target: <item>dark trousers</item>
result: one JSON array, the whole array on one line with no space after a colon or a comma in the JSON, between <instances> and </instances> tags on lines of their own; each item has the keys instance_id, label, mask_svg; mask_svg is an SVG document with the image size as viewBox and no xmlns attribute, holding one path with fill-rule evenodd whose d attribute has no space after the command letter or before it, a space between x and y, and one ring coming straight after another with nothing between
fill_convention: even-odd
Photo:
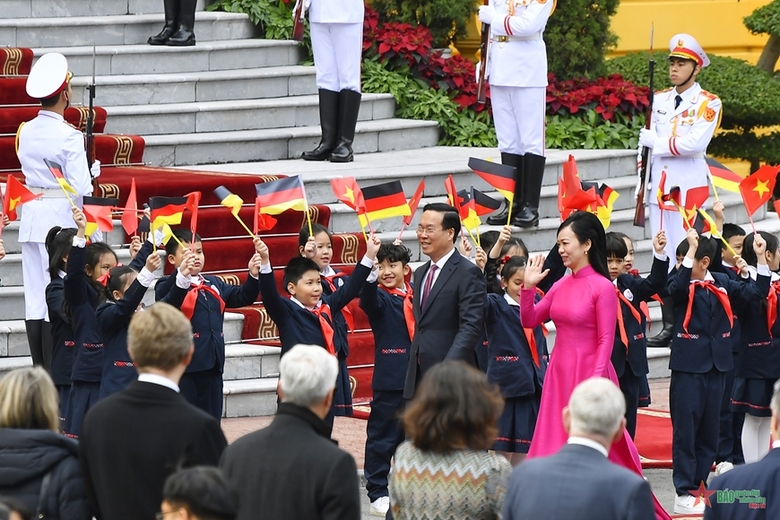
<instances>
[{"instance_id":1,"label":"dark trousers","mask_svg":"<svg viewBox=\"0 0 780 520\"><path fill-rule=\"evenodd\" d=\"M404 432L398 416L405 406L402 389L397 391L374 391L370 414L367 426L367 438L365 452L364 472L367 482L366 487L369 499L373 501L384 496L388 496L388 474L390 470L391 459L396 449L404 440Z\"/></svg>"},{"instance_id":2,"label":"dark trousers","mask_svg":"<svg viewBox=\"0 0 780 520\"><path fill-rule=\"evenodd\" d=\"M705 374L672 371L670 386L670 410L673 429L672 453L673 457L673 482L678 496L687 496L689 490L697 489L701 481L706 482L717 452L721 400L724 390L725 374L714 368Z\"/></svg>"},{"instance_id":3,"label":"dark trousers","mask_svg":"<svg viewBox=\"0 0 780 520\"><path fill-rule=\"evenodd\" d=\"M744 413L732 412L730 408L730 400L734 383L735 375L735 370L725 372L725 385L723 394L723 398L721 402L720 415L719 438L716 459L717 464L724 461L736 464L743 464L744 460L741 443L741 433L744 420ZM734 353L735 367L738 354Z\"/></svg>"},{"instance_id":4,"label":"dark trousers","mask_svg":"<svg viewBox=\"0 0 780 520\"><path fill-rule=\"evenodd\" d=\"M626 366L623 375L619 377L619 385L626 402L626 428L632 439L635 437L637 417L637 411L639 404L639 399L641 378L635 375L630 367Z\"/></svg>"},{"instance_id":5,"label":"dark trousers","mask_svg":"<svg viewBox=\"0 0 780 520\"><path fill-rule=\"evenodd\" d=\"M220 421L222 417L223 405L223 381L222 374L217 366L211 369L203 371L185 373L182 377L179 383L181 395L185 397L188 402L205 411Z\"/></svg>"}]
</instances>

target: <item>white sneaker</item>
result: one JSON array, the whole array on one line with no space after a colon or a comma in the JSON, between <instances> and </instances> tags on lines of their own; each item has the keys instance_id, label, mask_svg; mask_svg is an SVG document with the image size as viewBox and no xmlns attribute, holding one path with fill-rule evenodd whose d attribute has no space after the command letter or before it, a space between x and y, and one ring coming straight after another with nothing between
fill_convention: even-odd
<instances>
[{"instance_id":1,"label":"white sneaker","mask_svg":"<svg viewBox=\"0 0 780 520\"><path fill-rule=\"evenodd\" d=\"M381 517L385 517L389 509L390 504L388 495L377 499L371 503L370 510L370 515L375 516Z\"/></svg>"},{"instance_id":2,"label":"white sneaker","mask_svg":"<svg viewBox=\"0 0 780 520\"><path fill-rule=\"evenodd\" d=\"M727 461L722 461L724 462L721 462L716 465L715 474L716 476L720 475L729 471L734 467L732 463Z\"/></svg>"},{"instance_id":3,"label":"white sneaker","mask_svg":"<svg viewBox=\"0 0 780 520\"><path fill-rule=\"evenodd\" d=\"M706 506L704 501L702 498L696 505L696 497L690 495L686 496L678 496L675 498L673 514L703 514Z\"/></svg>"}]
</instances>

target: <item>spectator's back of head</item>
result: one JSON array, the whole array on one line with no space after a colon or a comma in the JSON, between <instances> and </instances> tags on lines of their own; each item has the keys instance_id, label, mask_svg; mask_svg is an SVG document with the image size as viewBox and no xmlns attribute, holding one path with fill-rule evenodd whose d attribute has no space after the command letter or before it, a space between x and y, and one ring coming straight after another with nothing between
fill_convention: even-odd
<instances>
[{"instance_id":1,"label":"spectator's back of head","mask_svg":"<svg viewBox=\"0 0 780 520\"><path fill-rule=\"evenodd\" d=\"M192 339L193 335L190 321L176 308L163 302L159 302L149 308L135 314L131 320L128 332L128 350L138 370L142 372L149 369L156 369L168 372L183 364L186 366L191 358L193 347Z\"/></svg>"},{"instance_id":2,"label":"spectator's back of head","mask_svg":"<svg viewBox=\"0 0 780 520\"><path fill-rule=\"evenodd\" d=\"M619 431L622 430L626 406L624 396L616 385L606 378L590 378L577 385L571 395L567 409L569 417L568 431L571 436L581 436L594 437L611 442ZM564 423L568 422L564 417Z\"/></svg>"},{"instance_id":3,"label":"spectator's back of head","mask_svg":"<svg viewBox=\"0 0 780 520\"><path fill-rule=\"evenodd\" d=\"M190 519L205 520L235 520L237 512L237 495L225 478L220 469L213 467L199 466L178 471L167 478L164 485L162 511L164 513L184 509Z\"/></svg>"},{"instance_id":4,"label":"spectator's back of head","mask_svg":"<svg viewBox=\"0 0 780 520\"><path fill-rule=\"evenodd\" d=\"M282 356L280 364L280 376L279 383L282 396L282 402L296 405L305 408L309 408L320 403L334 390L338 373L338 363L335 357L319 346L298 344Z\"/></svg>"},{"instance_id":5,"label":"spectator's back of head","mask_svg":"<svg viewBox=\"0 0 780 520\"><path fill-rule=\"evenodd\" d=\"M59 408L57 391L48 373L42 367L25 367L11 371L0 382L0 428L31 429L46 429L58 431L59 427Z\"/></svg>"}]
</instances>

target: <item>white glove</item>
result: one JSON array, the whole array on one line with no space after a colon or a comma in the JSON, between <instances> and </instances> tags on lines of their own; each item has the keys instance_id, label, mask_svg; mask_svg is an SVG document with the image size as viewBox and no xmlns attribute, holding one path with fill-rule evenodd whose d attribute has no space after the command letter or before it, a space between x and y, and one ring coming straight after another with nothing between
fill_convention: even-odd
<instances>
[{"instance_id":1,"label":"white glove","mask_svg":"<svg viewBox=\"0 0 780 520\"><path fill-rule=\"evenodd\" d=\"M311 0L297 0L295 5L292 10L292 14L293 20L295 20L295 16L300 2L303 1L303 12L305 13L309 8L311 4Z\"/></svg>"},{"instance_id":2,"label":"white glove","mask_svg":"<svg viewBox=\"0 0 780 520\"><path fill-rule=\"evenodd\" d=\"M656 133L652 130L644 128L640 129L639 142L639 146L646 147L652 149L654 145L656 137Z\"/></svg>"},{"instance_id":3,"label":"white glove","mask_svg":"<svg viewBox=\"0 0 780 520\"><path fill-rule=\"evenodd\" d=\"M475 65L475 78L478 83L480 78L481 65L481 61L477 61Z\"/></svg>"},{"instance_id":4,"label":"white glove","mask_svg":"<svg viewBox=\"0 0 780 520\"><path fill-rule=\"evenodd\" d=\"M479 7L479 13L478 15L479 19L482 23L490 25L495 17L495 8L490 5L483 5Z\"/></svg>"},{"instance_id":5,"label":"white glove","mask_svg":"<svg viewBox=\"0 0 780 520\"><path fill-rule=\"evenodd\" d=\"M101 172L100 164L101 164L99 160L95 160L92 165L90 171L92 178L97 178L100 176Z\"/></svg>"},{"instance_id":6,"label":"white glove","mask_svg":"<svg viewBox=\"0 0 780 520\"><path fill-rule=\"evenodd\" d=\"M92 243L101 242L103 241L103 234L101 230L97 229L90 237Z\"/></svg>"},{"instance_id":7,"label":"white glove","mask_svg":"<svg viewBox=\"0 0 780 520\"><path fill-rule=\"evenodd\" d=\"M637 155L637 171L636 169L637 176L637 183L634 192L634 198L635 202L638 199L641 188L641 177L642 161L642 157L641 148L640 148Z\"/></svg>"}]
</instances>

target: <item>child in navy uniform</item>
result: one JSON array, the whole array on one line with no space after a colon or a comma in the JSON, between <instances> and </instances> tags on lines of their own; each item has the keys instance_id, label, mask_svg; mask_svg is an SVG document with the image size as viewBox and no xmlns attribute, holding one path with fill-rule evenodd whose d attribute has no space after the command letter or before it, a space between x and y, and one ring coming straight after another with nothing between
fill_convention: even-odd
<instances>
[{"instance_id":1,"label":"child in navy uniform","mask_svg":"<svg viewBox=\"0 0 780 520\"><path fill-rule=\"evenodd\" d=\"M611 232L606 234L606 250L609 273L618 294L619 302L617 327L611 360L618 377L620 387L626 401L626 428L633 439L635 435L637 411L642 387L642 380L649 372L646 349L646 318L641 308L641 302L649 301L654 295L664 290L666 286L669 259L665 253L666 239L664 231L660 231L653 240L654 258L650 274L646 279L625 272L624 265L628 252L625 240L620 235Z\"/></svg>"},{"instance_id":2,"label":"child in navy uniform","mask_svg":"<svg viewBox=\"0 0 780 520\"><path fill-rule=\"evenodd\" d=\"M66 315L70 318L74 332L75 356L71 377L72 381L68 404L64 431L69 435L77 437L87 411L98 401L104 358L104 345L102 335L98 329L95 314L96 309L105 299L103 287L97 280L117 264L116 255L108 245L100 242L93 243L87 246L85 236L86 218L80 209L73 207L73 218L77 225L77 234L73 237L66 267L67 274L63 283Z\"/></svg>"},{"instance_id":3,"label":"child in navy uniform","mask_svg":"<svg viewBox=\"0 0 780 520\"><path fill-rule=\"evenodd\" d=\"M676 275L669 278L668 291L674 302L674 332L669 366L671 370L670 397L670 408L673 430L673 480L677 494L674 512L684 514L704 512L704 503L689 493L706 482L717 451L720 403L724 390L725 372L733 368L731 349L732 307L739 309L755 301L764 300L769 292L770 279L765 254L766 242L758 236L752 245L758 258L758 274L756 282L749 279L746 263L741 258L737 263L745 281L734 281L722 273L712 273L708 268L718 248L713 238L698 237L696 230L690 229L687 234L688 251Z\"/></svg>"},{"instance_id":4,"label":"child in navy uniform","mask_svg":"<svg viewBox=\"0 0 780 520\"><path fill-rule=\"evenodd\" d=\"M366 487L371 506L372 514L386 513L389 507L388 478L391 459L396 449L405 438L399 415L404 406L403 391L415 323L412 306L413 291L410 285L405 280L410 271L411 250L400 244L383 244L377 254L377 269L370 277L360 293L360 307L366 314L371 325L375 346L374 367L372 383L373 397L367 428L364 471L367 482Z\"/></svg>"},{"instance_id":5,"label":"child in navy uniform","mask_svg":"<svg viewBox=\"0 0 780 520\"><path fill-rule=\"evenodd\" d=\"M225 359L225 347L223 330L225 309L242 307L256 302L259 291L258 275L259 255L253 255L248 264L249 275L242 286L230 285L213 276L204 276L200 274L204 267L205 259L201 239L198 235L194 236L195 244L191 244L193 236L190 230L178 229L173 232L174 237L166 245L167 259L177 270L174 274L159 280L155 287L155 295L157 302L165 299L175 285L189 288L180 308L192 323L195 352L179 384L181 393L188 401L221 421L223 405L223 374ZM184 249L191 249L192 264L187 277L178 270L185 258ZM255 248L260 240L255 239Z\"/></svg>"},{"instance_id":6,"label":"child in navy uniform","mask_svg":"<svg viewBox=\"0 0 780 520\"><path fill-rule=\"evenodd\" d=\"M337 356L334 315L358 295L372 269L381 242L372 234L369 238L366 254L340 288L327 296L324 292L319 266L313 259L301 257L292 258L285 269L284 284L290 298L284 298L279 294L273 274L267 245L258 240L258 251L260 259L260 290L266 311L278 328L283 354L297 344L317 344ZM339 356L339 372L331 412L325 420L332 425L335 410L351 406L351 393L345 357Z\"/></svg>"},{"instance_id":7,"label":"child in navy uniform","mask_svg":"<svg viewBox=\"0 0 780 520\"><path fill-rule=\"evenodd\" d=\"M773 272L769 295L765 300L754 301L739 314L742 326L741 347L731 399L731 408L734 413L744 414L744 422L741 434L741 442L745 463L752 463L761 459L768 453L771 444L770 431L771 410L770 405L774 384L780 377L780 322L777 318L777 303L780 292L780 278ZM766 243L764 257L770 271L777 271L780 266L780 253L778 239L772 234L762 231L758 233ZM756 276L759 259L753 251L754 236L751 232L744 240L744 260L750 267L751 278Z\"/></svg>"},{"instance_id":8,"label":"child in navy uniform","mask_svg":"<svg viewBox=\"0 0 780 520\"><path fill-rule=\"evenodd\" d=\"M63 228L56 226L49 230L45 243L49 258L49 270L51 281L46 288L46 298L52 336L52 353L50 373L59 395L60 411L60 421L64 426L71 385L71 376L73 368L75 337L70 318L65 314L64 297L64 282L67 261L73 239L77 232L76 228Z\"/></svg>"}]
</instances>

